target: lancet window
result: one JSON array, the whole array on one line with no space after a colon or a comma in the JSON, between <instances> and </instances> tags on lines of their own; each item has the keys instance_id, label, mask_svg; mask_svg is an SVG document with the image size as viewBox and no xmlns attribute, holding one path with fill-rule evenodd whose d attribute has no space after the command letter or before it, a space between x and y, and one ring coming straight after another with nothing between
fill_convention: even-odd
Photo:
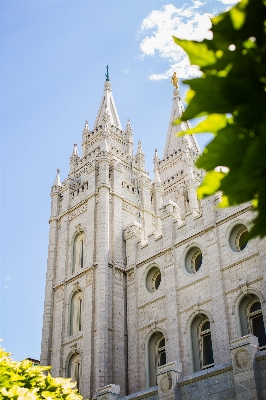
<instances>
[{"instance_id":1,"label":"lancet window","mask_svg":"<svg viewBox=\"0 0 266 400\"><path fill-rule=\"evenodd\" d=\"M160 332L155 332L151 337L149 341L148 348L148 356L149 372L148 370L149 376L149 386L151 387L157 385L157 373L158 367L166 364L166 358L165 339L164 335Z\"/></svg>"},{"instance_id":2,"label":"lancet window","mask_svg":"<svg viewBox=\"0 0 266 400\"><path fill-rule=\"evenodd\" d=\"M74 354L70 359L68 363L68 369L67 367L68 372L67 376L74 382L76 382L76 387L79 391L80 387L81 375L81 356L78 354Z\"/></svg>"},{"instance_id":3,"label":"lancet window","mask_svg":"<svg viewBox=\"0 0 266 400\"><path fill-rule=\"evenodd\" d=\"M84 266L84 242L85 236L83 232L78 234L77 234L74 240L73 245L72 267L72 272L76 272L83 268Z\"/></svg>"},{"instance_id":4,"label":"lancet window","mask_svg":"<svg viewBox=\"0 0 266 400\"><path fill-rule=\"evenodd\" d=\"M77 291L72 297L70 305L70 325L69 334L71 335L75 335L79 333L82 329L82 323L83 299L83 295L81 291Z\"/></svg>"},{"instance_id":5,"label":"lancet window","mask_svg":"<svg viewBox=\"0 0 266 400\"><path fill-rule=\"evenodd\" d=\"M214 366L214 359L212 342L211 327L210 322L206 315L202 314L196 316L193 321L191 325L191 337L193 357L193 367L194 373Z\"/></svg>"},{"instance_id":6,"label":"lancet window","mask_svg":"<svg viewBox=\"0 0 266 400\"><path fill-rule=\"evenodd\" d=\"M260 349L266 349L266 338L265 327L262 310L261 303L258 297L254 294L247 294L242 300L239 306L240 321L241 327L241 332L243 337L248 334L252 334L258 337L258 340Z\"/></svg>"}]
</instances>

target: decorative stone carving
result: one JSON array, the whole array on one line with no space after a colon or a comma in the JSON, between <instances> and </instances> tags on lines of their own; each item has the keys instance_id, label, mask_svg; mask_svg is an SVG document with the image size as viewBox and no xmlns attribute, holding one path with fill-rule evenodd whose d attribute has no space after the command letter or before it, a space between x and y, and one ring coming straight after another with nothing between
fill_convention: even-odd
<instances>
[{"instance_id":1,"label":"decorative stone carving","mask_svg":"<svg viewBox=\"0 0 266 400\"><path fill-rule=\"evenodd\" d=\"M121 271L117 270L115 272L115 280L121 282L122 280L122 275Z\"/></svg>"},{"instance_id":2,"label":"decorative stone carving","mask_svg":"<svg viewBox=\"0 0 266 400\"><path fill-rule=\"evenodd\" d=\"M91 269L86 275L86 285L88 285L92 284L93 280L93 272Z\"/></svg>"},{"instance_id":3,"label":"decorative stone carving","mask_svg":"<svg viewBox=\"0 0 266 400\"><path fill-rule=\"evenodd\" d=\"M249 364L251 360L250 355L248 351L244 349L240 349L242 350L237 351L235 355L235 361L236 365L240 368L246 368Z\"/></svg>"},{"instance_id":4,"label":"decorative stone carving","mask_svg":"<svg viewBox=\"0 0 266 400\"><path fill-rule=\"evenodd\" d=\"M160 388L162 392L168 392L172 387L172 379L171 374L169 371L161 377L159 382Z\"/></svg>"},{"instance_id":5,"label":"decorative stone carving","mask_svg":"<svg viewBox=\"0 0 266 400\"><path fill-rule=\"evenodd\" d=\"M87 210L87 204L83 204L83 205L74 210L70 213L69 218L71 221L74 218Z\"/></svg>"},{"instance_id":6,"label":"decorative stone carving","mask_svg":"<svg viewBox=\"0 0 266 400\"><path fill-rule=\"evenodd\" d=\"M135 272L134 271L130 271L128 275L128 280L130 283L134 281L135 277Z\"/></svg>"}]
</instances>

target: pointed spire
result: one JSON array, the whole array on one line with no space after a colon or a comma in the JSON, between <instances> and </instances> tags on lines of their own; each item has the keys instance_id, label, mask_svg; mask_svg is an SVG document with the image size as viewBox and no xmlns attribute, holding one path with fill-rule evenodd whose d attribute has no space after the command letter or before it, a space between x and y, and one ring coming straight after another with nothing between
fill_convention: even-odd
<instances>
[{"instance_id":1,"label":"pointed spire","mask_svg":"<svg viewBox=\"0 0 266 400\"><path fill-rule=\"evenodd\" d=\"M61 186L60 177L60 169L57 169L57 172L56 177L54 181L54 185L52 186L57 186L57 187Z\"/></svg>"},{"instance_id":2,"label":"pointed spire","mask_svg":"<svg viewBox=\"0 0 266 400\"><path fill-rule=\"evenodd\" d=\"M89 130L88 121L87 119L85 122L85 127L84 128L85 130Z\"/></svg>"},{"instance_id":3,"label":"pointed spire","mask_svg":"<svg viewBox=\"0 0 266 400\"><path fill-rule=\"evenodd\" d=\"M106 80L104 84L104 89L103 96L101 102L96 119L94 126L94 130L101 125L104 125L104 118L106 114L106 112L108 112L110 119L110 125L112 125L121 130L122 130L122 128L120 120L117 111L112 93L111 85L111 81L109 79L109 73L107 69Z\"/></svg>"},{"instance_id":4,"label":"pointed spire","mask_svg":"<svg viewBox=\"0 0 266 400\"><path fill-rule=\"evenodd\" d=\"M158 154L157 149L155 149L155 153L153 161L154 165L154 170L158 170L159 164L160 159L159 158Z\"/></svg>"},{"instance_id":5,"label":"pointed spire","mask_svg":"<svg viewBox=\"0 0 266 400\"><path fill-rule=\"evenodd\" d=\"M135 154L144 154L143 151L141 143L141 142L139 139L138 144L137 153Z\"/></svg>"},{"instance_id":6,"label":"pointed spire","mask_svg":"<svg viewBox=\"0 0 266 400\"><path fill-rule=\"evenodd\" d=\"M154 165L154 183L161 183L161 180L158 172L159 162L159 157L157 151L157 149L155 149L155 153L153 161Z\"/></svg>"},{"instance_id":7,"label":"pointed spire","mask_svg":"<svg viewBox=\"0 0 266 400\"><path fill-rule=\"evenodd\" d=\"M77 145L75 142L74 147L72 154L72 157L76 157L77 156L78 158L79 154L78 156L78 150Z\"/></svg>"},{"instance_id":8,"label":"pointed spire","mask_svg":"<svg viewBox=\"0 0 266 400\"><path fill-rule=\"evenodd\" d=\"M131 122L130 124L130 120L128 117L127 121L126 130L127 132L131 132L132 131Z\"/></svg>"},{"instance_id":9,"label":"pointed spire","mask_svg":"<svg viewBox=\"0 0 266 400\"><path fill-rule=\"evenodd\" d=\"M180 148L184 147L184 143L182 146L182 138L176 137L179 132L185 131L191 126L186 122L182 122L181 124L173 126L173 121L181 117L184 110L184 106L183 106L178 85L178 78L175 72L172 77L171 82L174 86L173 95L173 101L171 113L168 130L164 152L163 158L168 156ZM197 142L194 135L186 135L184 142L188 148L192 149L196 154L200 154L200 150Z\"/></svg>"}]
</instances>

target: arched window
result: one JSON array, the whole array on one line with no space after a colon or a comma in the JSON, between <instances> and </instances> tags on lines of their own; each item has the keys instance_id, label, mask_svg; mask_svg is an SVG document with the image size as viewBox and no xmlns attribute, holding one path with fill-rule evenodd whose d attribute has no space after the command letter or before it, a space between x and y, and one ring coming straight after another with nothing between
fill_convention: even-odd
<instances>
[{"instance_id":1,"label":"arched window","mask_svg":"<svg viewBox=\"0 0 266 400\"><path fill-rule=\"evenodd\" d=\"M201 314L196 316L193 321L191 327L191 337L193 357L194 372L197 372L201 370L209 368L214 366L214 362L212 342L210 322L206 315Z\"/></svg>"},{"instance_id":2,"label":"arched window","mask_svg":"<svg viewBox=\"0 0 266 400\"><path fill-rule=\"evenodd\" d=\"M76 272L83 268L84 266L84 237L85 239L84 233L80 233L76 235L76 236L73 243L73 254L72 261L73 259L72 266L72 272Z\"/></svg>"},{"instance_id":3,"label":"arched window","mask_svg":"<svg viewBox=\"0 0 266 400\"><path fill-rule=\"evenodd\" d=\"M76 387L79 391L80 387L81 369L81 358L79 354L74 354L70 359L68 363L67 373L67 377L72 378L70 379L74 382L76 382Z\"/></svg>"},{"instance_id":4,"label":"arched window","mask_svg":"<svg viewBox=\"0 0 266 400\"><path fill-rule=\"evenodd\" d=\"M166 364L165 338L161 332L155 332L151 337L149 341L148 347L149 367L149 386L151 387L157 385L157 371L158 367Z\"/></svg>"},{"instance_id":5,"label":"arched window","mask_svg":"<svg viewBox=\"0 0 266 400\"><path fill-rule=\"evenodd\" d=\"M82 329L82 292L80 291L75 293L72 297L70 307L70 327L69 331L70 335L75 335L81 331Z\"/></svg>"},{"instance_id":6,"label":"arched window","mask_svg":"<svg viewBox=\"0 0 266 400\"><path fill-rule=\"evenodd\" d=\"M261 304L259 298L254 294L249 294L244 297L240 303L239 308L241 330L242 336L244 336L250 333L258 337L258 340L260 349L266 348L266 337L265 328L262 311Z\"/></svg>"}]
</instances>

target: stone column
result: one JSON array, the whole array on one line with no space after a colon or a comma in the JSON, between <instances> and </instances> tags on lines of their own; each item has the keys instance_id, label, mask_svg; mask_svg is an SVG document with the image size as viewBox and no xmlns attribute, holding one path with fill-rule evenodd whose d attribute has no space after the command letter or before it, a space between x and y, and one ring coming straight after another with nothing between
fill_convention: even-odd
<instances>
[{"instance_id":1,"label":"stone column","mask_svg":"<svg viewBox=\"0 0 266 400\"><path fill-rule=\"evenodd\" d=\"M98 184L97 222L96 233L96 262L97 266L95 272L95 328L94 353L95 387L96 391L108 383L109 373L111 369L111 364L109 361L108 320L108 305L109 283L108 275L109 249L109 199L110 195L109 176L109 155L106 143L106 140L101 149L101 152L98 158L99 171Z\"/></svg>"},{"instance_id":2,"label":"stone column","mask_svg":"<svg viewBox=\"0 0 266 400\"><path fill-rule=\"evenodd\" d=\"M259 349L258 344L258 338L251 334L250 334L231 342L231 346L230 348L233 367L234 381L235 384L236 400L252 400L259 399L258 395L258 391L256 379L256 355Z\"/></svg>"},{"instance_id":3,"label":"stone column","mask_svg":"<svg viewBox=\"0 0 266 400\"><path fill-rule=\"evenodd\" d=\"M169 363L158 368L157 376L158 386L158 395L159 399L170 400L176 400L180 399L178 383L180 379L182 370L182 364L176 361L174 361Z\"/></svg>"},{"instance_id":4,"label":"stone column","mask_svg":"<svg viewBox=\"0 0 266 400\"><path fill-rule=\"evenodd\" d=\"M48 258L47 265L46 284L45 295L45 303L43 319L42 341L41 348L41 365L51 365L52 330L53 322L53 289L55 274L57 250L58 228L58 218L60 207L60 186L59 170L58 170L56 179L51 189L51 214L49 222L50 226L49 237Z\"/></svg>"},{"instance_id":5,"label":"stone column","mask_svg":"<svg viewBox=\"0 0 266 400\"><path fill-rule=\"evenodd\" d=\"M143 235L143 230L141 224L134 222L127 226L124 232L124 237L126 241L127 267L126 266L127 280L127 318L128 340L128 389L129 393L140 392L141 386L140 357L138 345L138 333L139 335L138 326L139 322L138 311L138 285L136 264L138 257L138 245Z\"/></svg>"},{"instance_id":6,"label":"stone column","mask_svg":"<svg viewBox=\"0 0 266 400\"><path fill-rule=\"evenodd\" d=\"M120 386L118 385L110 384L108 385L98 389L96 396L97 400L116 400L119 398L120 390Z\"/></svg>"}]
</instances>

